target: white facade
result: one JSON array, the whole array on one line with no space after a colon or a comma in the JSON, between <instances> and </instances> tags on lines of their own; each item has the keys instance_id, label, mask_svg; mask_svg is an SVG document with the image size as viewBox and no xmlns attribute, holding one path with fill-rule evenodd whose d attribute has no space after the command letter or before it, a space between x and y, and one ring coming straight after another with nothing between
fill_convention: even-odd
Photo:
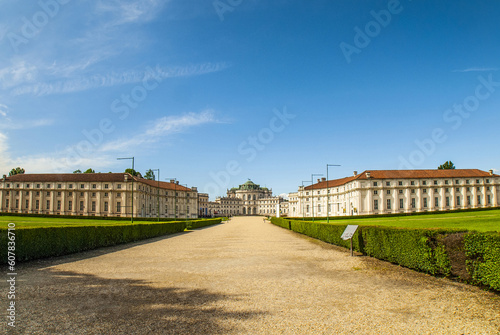
<instances>
[{"instance_id":1,"label":"white facade","mask_svg":"<svg viewBox=\"0 0 500 335\"><path fill-rule=\"evenodd\" d=\"M461 209L496 207L500 206L500 201L498 195L500 191L500 176L495 174L478 170L387 170L383 171L368 171L346 178L328 181L324 180L307 187L300 187L296 197L290 193L290 216L297 217L317 217L407 213L431 211L443 211Z\"/></svg>"},{"instance_id":2,"label":"white facade","mask_svg":"<svg viewBox=\"0 0 500 335\"><path fill-rule=\"evenodd\" d=\"M198 199L196 187L188 188L176 183L159 182L132 176L126 173L95 173L93 174L22 174L9 177L3 177L0 181L0 212L15 213L60 215L129 217L132 212L132 183L133 185L133 217L157 217L159 209L160 217L167 218L198 218Z\"/></svg>"}]
</instances>

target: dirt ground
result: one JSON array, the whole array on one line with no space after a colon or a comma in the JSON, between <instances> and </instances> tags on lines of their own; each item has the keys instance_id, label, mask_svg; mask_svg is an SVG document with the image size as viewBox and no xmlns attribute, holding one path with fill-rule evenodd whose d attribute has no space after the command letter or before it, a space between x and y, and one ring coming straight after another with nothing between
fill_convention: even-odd
<instances>
[{"instance_id":1,"label":"dirt ground","mask_svg":"<svg viewBox=\"0 0 500 335\"><path fill-rule=\"evenodd\" d=\"M274 226L258 217L237 217L224 224L164 237L57 258L20 264L17 269L17 327L13 332L3 317L0 332L27 334L500 334L500 295L446 279L433 277L367 257L350 257L348 251ZM7 301L2 297L2 312L6 315ZM2 281L1 292L7 292L6 282Z\"/></svg>"}]
</instances>

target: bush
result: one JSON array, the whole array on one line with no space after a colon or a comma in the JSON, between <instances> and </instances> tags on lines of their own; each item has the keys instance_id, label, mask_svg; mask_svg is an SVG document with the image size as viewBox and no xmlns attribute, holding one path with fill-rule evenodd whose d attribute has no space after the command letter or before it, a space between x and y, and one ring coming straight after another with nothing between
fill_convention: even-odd
<instances>
[{"instance_id":1,"label":"bush","mask_svg":"<svg viewBox=\"0 0 500 335\"><path fill-rule=\"evenodd\" d=\"M494 289L500 291L500 233L481 233L471 232L464 236L465 251L468 258L467 263L467 268L474 282L475 283L489 286Z\"/></svg>"},{"instance_id":2,"label":"bush","mask_svg":"<svg viewBox=\"0 0 500 335\"><path fill-rule=\"evenodd\" d=\"M200 228L217 224L221 223L222 219L223 218L213 218L215 219L210 219L196 220L187 222L187 229L193 229Z\"/></svg>"},{"instance_id":3,"label":"bush","mask_svg":"<svg viewBox=\"0 0 500 335\"><path fill-rule=\"evenodd\" d=\"M500 292L500 233L494 232L490 233L468 232L462 230L446 229L415 229L391 227L360 226L353 237L353 248L361 253L433 275L456 276L466 280L472 277L472 283L486 286ZM276 225L333 244L350 249L350 242L342 240L341 235L347 226L277 218L272 218L271 222Z\"/></svg>"},{"instance_id":4,"label":"bush","mask_svg":"<svg viewBox=\"0 0 500 335\"><path fill-rule=\"evenodd\" d=\"M42 258L58 256L94 249L100 247L115 245L185 231L186 222L175 222L163 223L149 223L121 225L90 226L52 227L21 228L15 230L16 241L16 248L15 252L17 261L25 261ZM0 249L0 261L3 265L7 263L7 248L4 247ZM7 246L7 230L2 228L1 233L0 242L3 246Z\"/></svg>"}]
</instances>

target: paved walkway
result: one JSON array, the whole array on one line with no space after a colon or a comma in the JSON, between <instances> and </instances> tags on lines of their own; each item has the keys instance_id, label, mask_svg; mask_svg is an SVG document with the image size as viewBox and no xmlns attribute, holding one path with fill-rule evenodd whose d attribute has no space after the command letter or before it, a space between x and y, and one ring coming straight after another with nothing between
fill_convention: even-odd
<instances>
[{"instance_id":1,"label":"paved walkway","mask_svg":"<svg viewBox=\"0 0 500 335\"><path fill-rule=\"evenodd\" d=\"M181 234L54 259L28 263L18 267L18 333L31 334L498 334L500 330L500 295L482 291L477 288L418 273L367 257L350 257L346 251L263 222L262 218L241 217L224 224Z\"/></svg>"}]
</instances>

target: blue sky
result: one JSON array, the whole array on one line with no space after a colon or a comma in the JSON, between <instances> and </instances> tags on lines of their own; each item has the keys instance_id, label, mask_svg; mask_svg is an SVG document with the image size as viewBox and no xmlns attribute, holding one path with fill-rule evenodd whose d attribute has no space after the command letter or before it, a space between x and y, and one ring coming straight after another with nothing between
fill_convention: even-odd
<instances>
[{"instance_id":1,"label":"blue sky","mask_svg":"<svg viewBox=\"0 0 500 335\"><path fill-rule=\"evenodd\" d=\"M496 1L344 1L176 0L118 1L43 0L24 3L0 0L0 169L3 174L20 165L29 173L66 172L91 168L101 172L121 172L131 164L115 158L134 156L137 171L161 168L161 179L172 178L210 193L212 199L248 179L271 188L275 194L292 192L313 173L326 174L326 164L341 164L328 170L331 178L341 178L367 169L434 168L449 159L459 168L500 169L499 143L500 71L500 3Z\"/></svg>"}]
</instances>

